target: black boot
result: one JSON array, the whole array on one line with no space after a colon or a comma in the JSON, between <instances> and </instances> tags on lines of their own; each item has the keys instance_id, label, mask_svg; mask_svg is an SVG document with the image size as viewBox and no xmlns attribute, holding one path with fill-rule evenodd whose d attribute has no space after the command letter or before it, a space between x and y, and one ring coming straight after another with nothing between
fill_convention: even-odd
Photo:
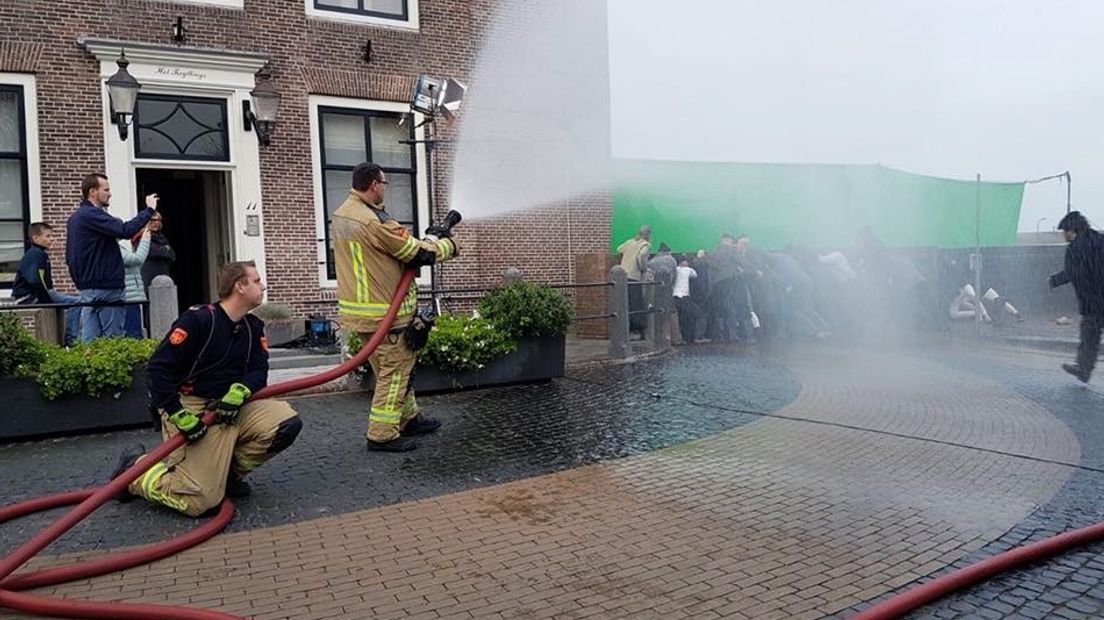
<instances>
[{"instance_id":1,"label":"black boot","mask_svg":"<svg viewBox=\"0 0 1104 620\"><path fill-rule=\"evenodd\" d=\"M1062 369L1069 374L1074 376L1083 383L1088 383L1091 375L1087 372L1078 364L1062 364Z\"/></svg>"},{"instance_id":2,"label":"black boot","mask_svg":"<svg viewBox=\"0 0 1104 620\"><path fill-rule=\"evenodd\" d=\"M368 451L392 452L404 452L411 451L417 448L417 444L413 438L401 436L386 442L379 442L367 440L367 447Z\"/></svg>"},{"instance_id":3,"label":"black boot","mask_svg":"<svg viewBox=\"0 0 1104 620\"><path fill-rule=\"evenodd\" d=\"M239 478L231 471L227 479L225 493L226 497L233 498L241 498L251 495L251 486L246 482Z\"/></svg>"},{"instance_id":4,"label":"black boot","mask_svg":"<svg viewBox=\"0 0 1104 620\"><path fill-rule=\"evenodd\" d=\"M122 453L119 457L116 467L110 476L109 481L115 479L135 464L139 458L146 453L144 446L140 445L136 445ZM128 502L136 498L136 496L130 493L128 489L124 488L122 492L116 496L116 500L123 503Z\"/></svg>"},{"instance_id":5,"label":"black boot","mask_svg":"<svg viewBox=\"0 0 1104 620\"><path fill-rule=\"evenodd\" d=\"M439 429L441 425L440 421L433 417L419 414L407 422L401 432L402 436L408 437L433 433Z\"/></svg>"}]
</instances>

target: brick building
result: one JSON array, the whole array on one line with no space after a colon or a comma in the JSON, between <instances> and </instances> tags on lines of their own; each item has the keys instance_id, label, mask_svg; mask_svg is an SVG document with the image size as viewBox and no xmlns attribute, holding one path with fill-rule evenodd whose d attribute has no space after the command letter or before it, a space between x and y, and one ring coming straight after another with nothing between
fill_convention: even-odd
<instances>
[{"instance_id":1,"label":"brick building","mask_svg":"<svg viewBox=\"0 0 1104 620\"><path fill-rule=\"evenodd\" d=\"M425 128L414 129L422 117L406 118L413 84L419 74L453 78L470 85L482 40L496 17L495 0L73 0L64 4L42 0L10 0L0 4L0 19L6 26L0 37L0 286L8 293L28 222L46 220L60 233L79 199L79 179L88 172L102 171L109 175L114 195L110 212L125 219L134 214L144 193L160 193L166 232L179 256L174 271L184 305L211 299L216 265L227 260L255 259L270 287L269 300L293 306L298 313L334 312L335 281L328 255L328 216L346 194L352 165L369 158L384 165L390 176L388 206L398 219L421 231L431 218L426 146L399 142L426 138ZM448 286L493 284L506 266L517 266L533 281L566 281L576 277L576 264L591 265L609 249L609 206L602 191L463 228L459 233L461 258L443 267L442 282ZM130 73L142 84L127 138L121 140L105 85L124 49ZM261 144L245 113L260 73L281 94L270 144ZM447 212L453 147L445 142L433 150L433 211ZM61 248L53 256L59 289L70 289ZM459 128L438 123L438 138L454 138ZM536 8L549 4L524 0ZM429 284L428 270L418 281Z\"/></svg>"}]
</instances>

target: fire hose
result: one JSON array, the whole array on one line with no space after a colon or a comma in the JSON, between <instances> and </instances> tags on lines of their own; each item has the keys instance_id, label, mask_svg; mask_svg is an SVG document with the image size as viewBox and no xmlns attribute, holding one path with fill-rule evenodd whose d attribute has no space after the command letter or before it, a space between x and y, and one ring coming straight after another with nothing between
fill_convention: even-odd
<instances>
[{"instance_id":1,"label":"fire hose","mask_svg":"<svg viewBox=\"0 0 1104 620\"><path fill-rule=\"evenodd\" d=\"M77 506L0 560L0 606L31 614L56 617L148 620L152 618L168 620L242 620L239 616L200 609L150 604L112 603L63 599L18 593L27 589L55 585L114 572L158 560L206 541L224 528L233 516L234 505L224 498L215 517L200 527L177 538L94 560L12 576L25 563L103 504L123 493L130 483L184 444L184 435L176 434L149 453L140 461L102 487L68 492L24 501L0 509L0 523L40 511L73 504ZM393 295L386 313L373 335L355 356L338 366L325 372L268 386L253 395L251 399L262 399L315 386L338 378L362 365L387 335L417 271L408 268L404 273ZM214 423L215 411L209 408L201 416L206 425Z\"/></svg>"},{"instance_id":2,"label":"fire hose","mask_svg":"<svg viewBox=\"0 0 1104 620\"><path fill-rule=\"evenodd\" d=\"M1028 545L1010 550L962 568L885 600L853 616L850 620L889 620L903 615L950 593L1016 567L1052 556L1104 538L1104 522L1046 538Z\"/></svg>"}]
</instances>

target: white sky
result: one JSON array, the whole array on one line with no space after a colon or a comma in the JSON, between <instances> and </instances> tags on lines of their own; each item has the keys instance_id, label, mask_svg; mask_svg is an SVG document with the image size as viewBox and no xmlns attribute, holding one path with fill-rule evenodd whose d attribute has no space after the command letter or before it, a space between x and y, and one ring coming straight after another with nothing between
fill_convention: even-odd
<instances>
[{"instance_id":1,"label":"white sky","mask_svg":"<svg viewBox=\"0 0 1104 620\"><path fill-rule=\"evenodd\" d=\"M879 163L908 171L956 178L1017 181L1070 170L1073 180L1073 206L1104 228L1104 35L1104 2L1090 0L609 0L612 150L615 157L628 158L755 162ZM1052 228L1065 211L1065 187L1053 181L1026 190L1020 229L1034 231L1039 218L1046 217L1041 229Z\"/></svg>"}]
</instances>

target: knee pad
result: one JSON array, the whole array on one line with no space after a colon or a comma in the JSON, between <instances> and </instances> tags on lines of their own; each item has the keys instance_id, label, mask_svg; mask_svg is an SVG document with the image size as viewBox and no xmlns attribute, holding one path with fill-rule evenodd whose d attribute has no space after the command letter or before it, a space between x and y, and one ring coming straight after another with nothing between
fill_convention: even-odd
<instances>
[{"instance_id":1,"label":"knee pad","mask_svg":"<svg viewBox=\"0 0 1104 620\"><path fill-rule=\"evenodd\" d=\"M280 423L272 442L267 450L269 454L279 453L291 445L296 439L302 428L302 421L298 416L294 416Z\"/></svg>"}]
</instances>

